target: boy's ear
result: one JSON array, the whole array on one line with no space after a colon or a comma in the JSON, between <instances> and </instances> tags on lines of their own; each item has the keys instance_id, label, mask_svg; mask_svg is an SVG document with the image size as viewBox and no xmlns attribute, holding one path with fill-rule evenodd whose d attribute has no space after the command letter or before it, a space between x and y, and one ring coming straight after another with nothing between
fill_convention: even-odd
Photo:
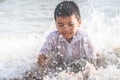
<instances>
[{"instance_id":1,"label":"boy's ear","mask_svg":"<svg viewBox=\"0 0 120 80\"><path fill-rule=\"evenodd\" d=\"M79 28L82 22L82 19L80 19L79 18L78 23Z\"/></svg>"}]
</instances>

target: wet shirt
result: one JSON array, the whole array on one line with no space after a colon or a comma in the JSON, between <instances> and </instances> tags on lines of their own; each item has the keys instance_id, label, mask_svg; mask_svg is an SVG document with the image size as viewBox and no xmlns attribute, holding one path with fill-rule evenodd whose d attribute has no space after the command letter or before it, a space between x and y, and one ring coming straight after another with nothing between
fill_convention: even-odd
<instances>
[{"instance_id":1,"label":"wet shirt","mask_svg":"<svg viewBox=\"0 0 120 80\"><path fill-rule=\"evenodd\" d=\"M60 61L67 61L65 62L69 61L68 62L76 60L85 59L91 62L93 62L95 59L95 55L93 53L93 47L89 38L87 34L84 32L80 30L78 30L76 34L73 37L72 41L70 42L69 42L61 35L59 33L56 29L55 31L51 32L47 38L46 41L42 47L40 51L40 53L41 53L47 56L50 54L53 54L54 52L54 58L55 56L57 60Z\"/></svg>"}]
</instances>

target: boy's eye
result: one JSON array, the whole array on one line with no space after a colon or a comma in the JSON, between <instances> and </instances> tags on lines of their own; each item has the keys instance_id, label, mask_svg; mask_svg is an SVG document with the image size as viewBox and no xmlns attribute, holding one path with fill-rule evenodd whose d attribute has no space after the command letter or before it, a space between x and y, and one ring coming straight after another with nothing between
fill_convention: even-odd
<instances>
[{"instance_id":1,"label":"boy's eye","mask_svg":"<svg viewBox=\"0 0 120 80\"><path fill-rule=\"evenodd\" d=\"M63 27L65 25L63 24L58 24L59 27Z\"/></svg>"},{"instance_id":2,"label":"boy's eye","mask_svg":"<svg viewBox=\"0 0 120 80\"><path fill-rule=\"evenodd\" d=\"M57 23L58 27L66 27L64 26L70 27L74 26L74 23L70 23L67 25L63 25L65 24L58 23L58 25Z\"/></svg>"},{"instance_id":3,"label":"boy's eye","mask_svg":"<svg viewBox=\"0 0 120 80\"><path fill-rule=\"evenodd\" d=\"M74 26L74 23L70 23L69 25L70 27Z\"/></svg>"}]
</instances>

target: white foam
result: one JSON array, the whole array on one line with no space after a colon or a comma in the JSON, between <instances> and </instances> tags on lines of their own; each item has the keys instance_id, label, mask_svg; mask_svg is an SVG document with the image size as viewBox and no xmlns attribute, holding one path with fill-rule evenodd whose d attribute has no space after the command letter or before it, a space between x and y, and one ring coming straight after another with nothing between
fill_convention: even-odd
<instances>
[{"instance_id":1,"label":"white foam","mask_svg":"<svg viewBox=\"0 0 120 80\"><path fill-rule=\"evenodd\" d=\"M120 70L115 67L117 66L111 65L109 66L105 69L100 69L97 71L93 73L89 76L88 80L120 80L120 75L119 77L120 73Z\"/></svg>"},{"instance_id":2,"label":"white foam","mask_svg":"<svg viewBox=\"0 0 120 80\"><path fill-rule=\"evenodd\" d=\"M36 36L38 35L33 33L29 34L28 33L26 34L18 34L12 35L8 34L7 36L7 34L3 36L4 35L0 35L0 56L1 54L0 59L0 79L7 78L5 79L9 78L18 77L19 75L19 78L22 74L23 73L27 70L29 70L31 65L34 63L36 63L37 58L37 54L39 50L40 46L40 41L39 43L40 38L39 40L40 37Z\"/></svg>"}]
</instances>

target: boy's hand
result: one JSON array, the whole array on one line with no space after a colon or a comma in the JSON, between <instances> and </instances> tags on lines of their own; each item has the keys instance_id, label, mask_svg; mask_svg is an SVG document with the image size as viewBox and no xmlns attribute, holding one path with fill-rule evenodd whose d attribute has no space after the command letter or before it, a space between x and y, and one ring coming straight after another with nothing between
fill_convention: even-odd
<instances>
[{"instance_id":1,"label":"boy's hand","mask_svg":"<svg viewBox=\"0 0 120 80\"><path fill-rule=\"evenodd\" d=\"M45 67L45 61L47 58L45 55L41 54L38 56L38 63L42 69L43 68Z\"/></svg>"},{"instance_id":2,"label":"boy's hand","mask_svg":"<svg viewBox=\"0 0 120 80\"><path fill-rule=\"evenodd\" d=\"M92 65L94 64L87 63L87 65L85 69L82 73L84 79L86 80L86 78L88 78L91 73L96 70L94 66Z\"/></svg>"},{"instance_id":3,"label":"boy's hand","mask_svg":"<svg viewBox=\"0 0 120 80\"><path fill-rule=\"evenodd\" d=\"M96 56L98 58L102 57L102 55L99 51L98 53L97 51Z\"/></svg>"}]
</instances>

